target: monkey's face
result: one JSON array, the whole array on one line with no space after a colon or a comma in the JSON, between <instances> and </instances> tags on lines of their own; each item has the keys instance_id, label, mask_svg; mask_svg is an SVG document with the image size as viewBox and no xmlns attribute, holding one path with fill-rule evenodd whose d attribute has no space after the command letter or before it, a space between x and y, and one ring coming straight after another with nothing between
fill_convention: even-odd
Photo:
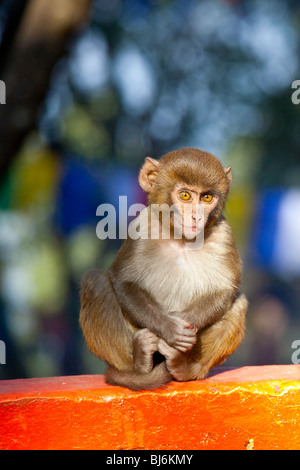
<instances>
[{"instance_id":1,"label":"monkey's face","mask_svg":"<svg viewBox=\"0 0 300 470\"><path fill-rule=\"evenodd\" d=\"M230 168L224 168L218 159L209 153L193 148L184 148L164 155L159 162L151 158L147 158L140 172L139 181L142 188L148 193L150 204L165 205L171 206L175 204L180 214L176 213L171 217L171 224L174 229L181 228L183 233L187 238L191 238L204 228L214 224L221 215L230 186L232 178Z\"/></svg>"},{"instance_id":2,"label":"monkey's face","mask_svg":"<svg viewBox=\"0 0 300 470\"><path fill-rule=\"evenodd\" d=\"M195 238L199 232L203 231L211 214L217 206L219 202L219 195L215 192L211 190L208 191L201 187L193 186L189 186L184 183L177 183L171 192L171 196L172 204L179 210L172 212L171 222L176 230L180 230L185 237L189 239Z\"/></svg>"}]
</instances>

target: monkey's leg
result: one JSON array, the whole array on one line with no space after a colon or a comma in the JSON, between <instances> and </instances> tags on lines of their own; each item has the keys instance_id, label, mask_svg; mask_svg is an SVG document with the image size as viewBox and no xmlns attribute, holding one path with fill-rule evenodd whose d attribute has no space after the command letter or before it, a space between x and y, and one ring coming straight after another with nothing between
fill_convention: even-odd
<instances>
[{"instance_id":1,"label":"monkey's leg","mask_svg":"<svg viewBox=\"0 0 300 470\"><path fill-rule=\"evenodd\" d=\"M143 332L135 336L136 329L127 321L123 314L107 274L99 270L88 272L84 277L82 283L81 300L80 323L88 346L91 351L109 364L105 373L105 379L108 384L125 386L134 390L153 389L161 387L171 381L171 376L166 367L165 362L153 367L152 351L156 349L156 340L150 332Z\"/></svg>"},{"instance_id":2,"label":"monkey's leg","mask_svg":"<svg viewBox=\"0 0 300 470\"><path fill-rule=\"evenodd\" d=\"M101 359L120 370L133 370L133 356L132 347L133 337L135 330L124 317L108 277L106 273L100 270L94 270L87 273L84 277L81 284L81 300L80 323L87 344L90 350Z\"/></svg>"},{"instance_id":3,"label":"monkey's leg","mask_svg":"<svg viewBox=\"0 0 300 470\"><path fill-rule=\"evenodd\" d=\"M133 355L134 367L135 371L141 374L146 374L150 372L153 368L153 354L157 351L158 343L158 337L147 329L141 329L134 334L133 343Z\"/></svg>"},{"instance_id":4,"label":"monkey's leg","mask_svg":"<svg viewBox=\"0 0 300 470\"><path fill-rule=\"evenodd\" d=\"M236 299L232 306L224 315L223 318L201 332L200 331L197 343L192 350L185 353L181 353L168 345L163 340L159 340L158 345L159 352L165 356L167 367L172 376L180 381L196 380L205 378L211 368L224 362L227 357L235 350L243 338L245 325L245 316L248 303L246 297L241 293Z\"/></svg>"}]
</instances>

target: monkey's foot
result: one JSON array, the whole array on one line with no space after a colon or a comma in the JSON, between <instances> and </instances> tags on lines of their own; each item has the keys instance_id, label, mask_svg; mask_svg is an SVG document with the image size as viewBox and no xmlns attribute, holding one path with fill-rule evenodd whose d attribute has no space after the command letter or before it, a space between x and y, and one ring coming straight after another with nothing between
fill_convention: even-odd
<instances>
[{"instance_id":1,"label":"monkey's foot","mask_svg":"<svg viewBox=\"0 0 300 470\"><path fill-rule=\"evenodd\" d=\"M147 329L141 329L134 334L133 343L133 350L134 368L138 373L142 374L146 374L150 372L153 368L153 356L154 352L158 351L158 337Z\"/></svg>"},{"instance_id":2,"label":"monkey's foot","mask_svg":"<svg viewBox=\"0 0 300 470\"><path fill-rule=\"evenodd\" d=\"M167 368L172 376L177 380L182 381L189 380L186 377L186 368L188 364L188 360L189 354L182 353L166 343L164 340L160 339L158 341L158 351L165 357L166 361Z\"/></svg>"},{"instance_id":3,"label":"monkey's foot","mask_svg":"<svg viewBox=\"0 0 300 470\"><path fill-rule=\"evenodd\" d=\"M189 351L186 353L182 353L169 345L163 340L159 338L158 343L158 351L165 357L166 361L166 365L168 370L173 377L175 379L179 381L200 380L205 378L210 368L208 364L201 364L200 362L196 362L193 358L193 353Z\"/></svg>"}]
</instances>

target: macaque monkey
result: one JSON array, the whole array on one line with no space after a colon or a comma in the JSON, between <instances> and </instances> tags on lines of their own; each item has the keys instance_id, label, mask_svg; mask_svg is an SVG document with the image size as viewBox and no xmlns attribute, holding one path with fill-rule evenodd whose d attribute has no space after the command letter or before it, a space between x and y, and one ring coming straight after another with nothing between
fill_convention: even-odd
<instances>
[{"instance_id":1,"label":"macaque monkey","mask_svg":"<svg viewBox=\"0 0 300 470\"><path fill-rule=\"evenodd\" d=\"M224 169L219 160L209 153L193 148L184 148L167 154L158 160L147 157L139 173L139 184L148 194L149 208L156 204L179 205L189 216L184 218L181 240L175 237L175 216L170 217L170 238L126 239L108 271L94 270L86 274L82 281L80 323L88 346L92 352L109 364L105 374L107 383L124 386L134 390L161 388L171 380L186 381L205 378L212 367L221 364L237 347L243 338L247 299L239 290L241 279L241 261L235 245L231 229L222 213L232 179L230 167ZM204 242L197 248L192 245L193 239L202 229ZM195 208L200 206L202 210L200 216Z\"/></svg>"}]
</instances>

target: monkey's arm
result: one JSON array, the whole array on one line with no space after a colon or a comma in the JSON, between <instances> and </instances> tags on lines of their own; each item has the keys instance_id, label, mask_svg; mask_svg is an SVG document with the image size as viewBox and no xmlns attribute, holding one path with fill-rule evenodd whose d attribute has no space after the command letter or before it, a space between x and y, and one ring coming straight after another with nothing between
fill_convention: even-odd
<instances>
[{"instance_id":1,"label":"monkey's arm","mask_svg":"<svg viewBox=\"0 0 300 470\"><path fill-rule=\"evenodd\" d=\"M222 290L224 291L219 291L213 294L208 294L200 297L191 306L181 313L173 312L172 314L176 316L178 315L189 322L197 328L197 330L201 330L221 319L224 313L229 310L238 292L231 290Z\"/></svg>"},{"instance_id":2,"label":"monkey's arm","mask_svg":"<svg viewBox=\"0 0 300 470\"><path fill-rule=\"evenodd\" d=\"M139 328L147 328L176 349L180 351L184 352L190 349L196 341L196 328L187 320L173 316L162 310L160 306L147 291L138 286L132 282L119 282L116 278L112 282L117 299L124 314L133 325Z\"/></svg>"}]
</instances>

